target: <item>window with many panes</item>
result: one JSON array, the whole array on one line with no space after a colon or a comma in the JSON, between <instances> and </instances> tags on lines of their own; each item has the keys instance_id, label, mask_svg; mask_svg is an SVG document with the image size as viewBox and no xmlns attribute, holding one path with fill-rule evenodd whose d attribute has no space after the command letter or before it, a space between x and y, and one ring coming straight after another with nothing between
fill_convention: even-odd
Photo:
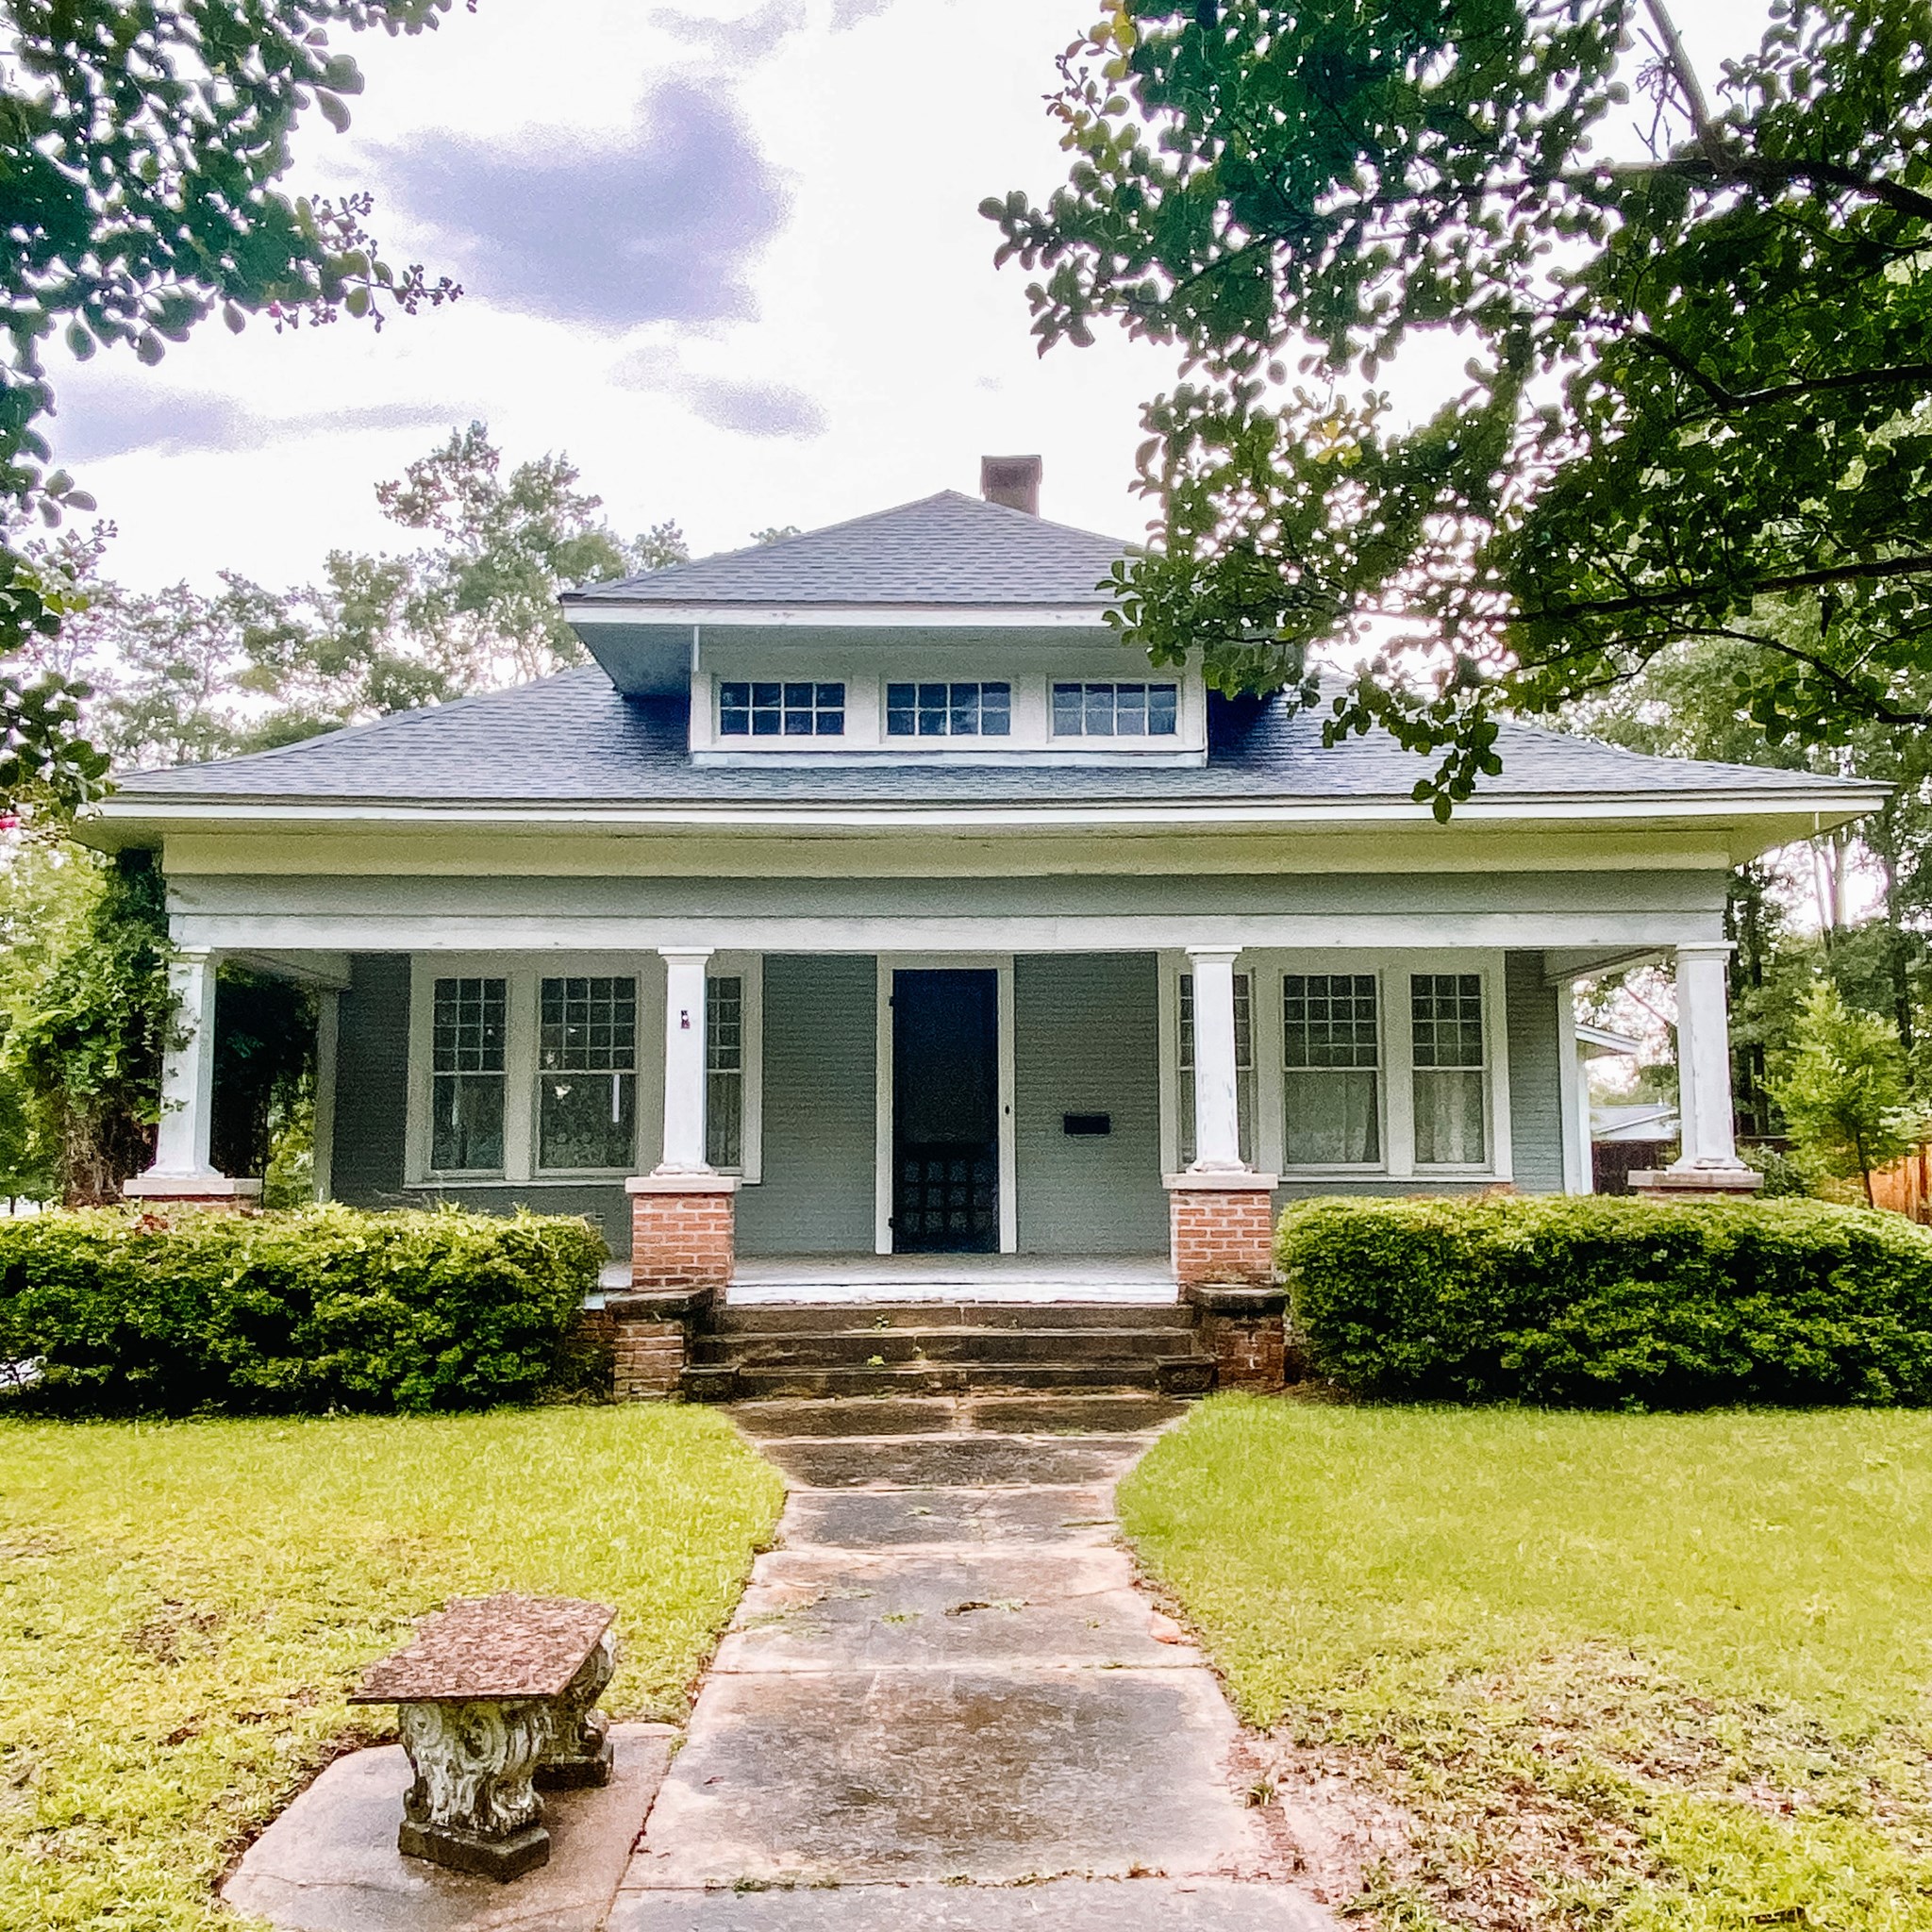
<instances>
[{"instance_id":1,"label":"window with many panes","mask_svg":"<svg viewBox=\"0 0 1932 1932\"><path fill-rule=\"evenodd\" d=\"M435 980L432 1026L432 1108L430 1167L438 1173L497 1173L503 1169L507 1030L507 982L501 977L453 977Z\"/></svg>"},{"instance_id":2,"label":"window with many panes","mask_svg":"<svg viewBox=\"0 0 1932 1932\"><path fill-rule=\"evenodd\" d=\"M718 685L718 726L720 737L787 737L841 736L844 730L845 687L842 682L765 681L721 681Z\"/></svg>"},{"instance_id":3,"label":"window with many panes","mask_svg":"<svg viewBox=\"0 0 1932 1932\"><path fill-rule=\"evenodd\" d=\"M710 976L707 982L707 1159L712 1167L727 1172L741 1169L743 1162L744 1094L744 984L741 975Z\"/></svg>"},{"instance_id":4,"label":"window with many panes","mask_svg":"<svg viewBox=\"0 0 1932 1932\"><path fill-rule=\"evenodd\" d=\"M1255 1076L1252 975L1244 971L1234 974L1234 991L1238 1110L1241 1157L1245 1161L1252 1160L1254 1148ZM1180 1164L1186 1166L1195 1158L1194 997L1192 974L1184 973L1179 976L1177 1064L1178 1074L1178 1137Z\"/></svg>"},{"instance_id":5,"label":"window with many panes","mask_svg":"<svg viewBox=\"0 0 1932 1932\"><path fill-rule=\"evenodd\" d=\"M538 1166L550 1171L629 1170L633 1162L636 1134L637 983L631 976L564 976L543 978L540 990Z\"/></svg>"},{"instance_id":6,"label":"window with many panes","mask_svg":"<svg viewBox=\"0 0 1932 1932\"><path fill-rule=\"evenodd\" d=\"M1374 974L1287 974L1283 978L1284 1063L1284 1160L1291 1167L1379 1164L1381 1157L1377 980Z\"/></svg>"},{"instance_id":7,"label":"window with many panes","mask_svg":"<svg viewBox=\"0 0 1932 1932\"><path fill-rule=\"evenodd\" d=\"M1414 1157L1419 1165L1482 1166L1488 1159L1486 1047L1482 977L1474 974L1423 974L1411 978L1414 1132Z\"/></svg>"},{"instance_id":8,"label":"window with many panes","mask_svg":"<svg viewBox=\"0 0 1932 1932\"><path fill-rule=\"evenodd\" d=\"M1137 738L1176 735L1179 687L1172 683L1091 682L1057 682L1053 687L1052 728L1056 737Z\"/></svg>"},{"instance_id":9,"label":"window with many panes","mask_svg":"<svg viewBox=\"0 0 1932 1932\"><path fill-rule=\"evenodd\" d=\"M889 682L887 688L887 732L889 737L1007 737L1011 729L1011 685L1003 682Z\"/></svg>"}]
</instances>

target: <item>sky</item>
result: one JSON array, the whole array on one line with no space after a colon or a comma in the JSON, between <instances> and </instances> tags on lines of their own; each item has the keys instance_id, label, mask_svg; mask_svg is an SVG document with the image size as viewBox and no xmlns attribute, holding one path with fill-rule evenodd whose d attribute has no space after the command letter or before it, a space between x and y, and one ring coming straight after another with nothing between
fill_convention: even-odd
<instances>
[{"instance_id":1,"label":"sky","mask_svg":"<svg viewBox=\"0 0 1932 1932\"><path fill-rule=\"evenodd\" d=\"M815 526L949 488L975 490L981 454L1041 453L1046 515L1130 538L1143 532L1148 510L1130 490L1141 404L1172 376L1167 354L1116 336L1036 357L1019 269L992 267L996 230L976 212L988 194L1051 192L1066 166L1041 101L1056 82L1054 57L1089 22L1094 0L508 0L459 5L435 34L342 36L367 78L347 135L305 125L288 186L308 192L373 192L384 256L461 280L463 299L375 330L354 323L281 334L258 318L238 337L212 324L150 371L118 351L79 368L55 350L56 448L118 529L107 568L126 583L210 585L225 567L274 585L309 577L330 547L402 548L410 539L380 518L374 489L461 425L482 419L509 459L566 452L624 534L674 519L700 554L737 546L769 525ZM1680 24L1705 73L1753 38L1762 0L1706 0Z\"/></svg>"}]
</instances>

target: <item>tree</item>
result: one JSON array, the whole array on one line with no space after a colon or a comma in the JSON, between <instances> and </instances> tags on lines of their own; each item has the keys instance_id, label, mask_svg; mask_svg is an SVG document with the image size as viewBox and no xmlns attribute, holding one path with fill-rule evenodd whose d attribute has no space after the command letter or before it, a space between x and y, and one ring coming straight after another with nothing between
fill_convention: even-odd
<instances>
[{"instance_id":1,"label":"tree","mask_svg":"<svg viewBox=\"0 0 1932 1932\"><path fill-rule=\"evenodd\" d=\"M1921 1123L1908 1107L1904 1057L1896 1037L1884 1021L1848 1008L1835 987L1824 982L1813 986L1801 1015L1788 1070L1772 1086L1801 1158L1812 1158L1828 1174L1860 1180L1868 1206L1874 1204L1871 1174L1905 1155L1920 1137Z\"/></svg>"},{"instance_id":2,"label":"tree","mask_svg":"<svg viewBox=\"0 0 1932 1932\"><path fill-rule=\"evenodd\" d=\"M114 1199L122 1180L147 1164L159 1114L160 1062L170 1022L166 973L169 946L164 889L160 872L139 854L118 864L69 843L37 839L17 841L0 875L0 1076L20 1097L32 1124L34 1159L58 1171L65 1198L85 1203Z\"/></svg>"},{"instance_id":3,"label":"tree","mask_svg":"<svg viewBox=\"0 0 1932 1932\"><path fill-rule=\"evenodd\" d=\"M1932 474L1932 168L1927 161L1932 0L1774 0L1765 40L1707 92L1660 0L1120 0L1065 57L1054 108L1073 159L1068 181L1042 208L1019 192L983 206L1004 233L999 256L1044 272L1027 290L1041 347L1089 341L1103 317L1183 353L1182 381L1146 407L1140 486L1158 506L1156 546L1117 570L1125 632L1170 664L1198 642L1221 689L1288 687L1317 706L1309 654L1336 642L1372 652L1326 722L1330 735L1382 726L1439 760L1416 789L1442 815L1494 771L1498 709L1549 710L1614 685L1686 637L1735 641L1749 715L1770 738L1830 744L1861 723L1921 731L1932 718L1932 557L1922 508ZM1377 381L1423 336L1468 345L1467 387L1423 423L1405 427ZM1617 154L1633 36L1649 50L1635 77L1653 117L1644 154Z\"/></svg>"},{"instance_id":4,"label":"tree","mask_svg":"<svg viewBox=\"0 0 1932 1932\"><path fill-rule=\"evenodd\" d=\"M82 692L54 674L32 678L6 660L58 630L65 608L23 547L22 526L93 507L68 474L54 468L42 423L55 406L42 348L58 332L76 358L125 343L150 365L217 309L232 330L265 310L279 329L349 315L373 321L453 297L455 285L384 264L363 226L368 196L331 202L291 198L275 186L290 167L291 130L311 106L338 129L348 125L344 98L362 87L355 62L329 47L331 25L415 33L436 25L452 0L5 0L0 89L0 171L6 182L4 353L0 353L0 806L71 806L98 789L106 765L74 731Z\"/></svg>"}]
</instances>

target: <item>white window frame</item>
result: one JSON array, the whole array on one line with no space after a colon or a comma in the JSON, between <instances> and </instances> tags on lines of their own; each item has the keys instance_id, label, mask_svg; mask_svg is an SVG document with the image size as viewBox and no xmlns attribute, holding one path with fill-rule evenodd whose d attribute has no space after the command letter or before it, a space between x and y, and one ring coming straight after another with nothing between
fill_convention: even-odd
<instances>
[{"instance_id":1,"label":"white window frame","mask_svg":"<svg viewBox=\"0 0 1932 1932\"><path fill-rule=\"evenodd\" d=\"M1049 675L1044 682L1046 736L1053 745L1096 744L1109 748L1148 746L1157 749L1173 749L1186 742L1190 734L1187 681L1178 673L1150 672L1143 675ZM1157 734L1150 731L1135 734L1086 732L1060 734L1055 724L1056 689L1062 684L1080 684L1084 692L1087 686L1138 684L1151 691L1156 686L1174 689L1175 699L1175 727L1173 733Z\"/></svg>"},{"instance_id":2,"label":"white window frame","mask_svg":"<svg viewBox=\"0 0 1932 1932\"><path fill-rule=\"evenodd\" d=\"M1328 959L1315 965L1299 960L1275 964L1271 975L1274 1049L1272 1058L1277 1091L1270 1117L1279 1155L1272 1170L1291 1178L1332 1176L1341 1178L1385 1175L1389 1171L1390 1135L1388 1012L1388 974L1375 966L1339 965ZM1371 1161L1289 1163L1286 1157L1286 1033L1285 981L1291 975L1368 977L1374 983L1378 1058L1375 1067L1378 1158ZM1349 1071L1296 1068L1296 1072Z\"/></svg>"},{"instance_id":3,"label":"white window frame","mask_svg":"<svg viewBox=\"0 0 1932 1932\"><path fill-rule=\"evenodd\" d=\"M1234 969L1253 974L1256 1072L1256 1144L1249 1157L1257 1169L1294 1183L1365 1180L1505 1183L1513 1178L1504 954L1500 949L1328 950L1244 949ZM1374 974L1380 987L1382 1160L1373 1164L1324 1167L1285 1165L1283 975L1290 973ZM1489 1161L1477 1166L1418 1165L1415 1161L1410 977L1419 973L1475 973L1483 979ZM1162 1171L1175 1173L1180 1165L1178 1026L1180 975L1190 969L1184 953L1163 953L1158 978Z\"/></svg>"},{"instance_id":4,"label":"white window frame","mask_svg":"<svg viewBox=\"0 0 1932 1932\"><path fill-rule=\"evenodd\" d=\"M664 969L658 955L559 953L555 956L425 953L412 954L405 1136L405 1185L411 1188L464 1190L511 1188L525 1191L612 1184L654 1167L662 1139ZM548 1171L538 1167L541 981L558 976L636 976L639 991L633 1161L625 1168ZM435 1171L430 1167L435 981L450 977L497 977L507 981L505 1158L501 1173ZM707 976L737 975L743 983L744 1071L742 1144L744 1164L735 1172L749 1185L762 1177L762 955L719 951L707 962Z\"/></svg>"}]
</instances>

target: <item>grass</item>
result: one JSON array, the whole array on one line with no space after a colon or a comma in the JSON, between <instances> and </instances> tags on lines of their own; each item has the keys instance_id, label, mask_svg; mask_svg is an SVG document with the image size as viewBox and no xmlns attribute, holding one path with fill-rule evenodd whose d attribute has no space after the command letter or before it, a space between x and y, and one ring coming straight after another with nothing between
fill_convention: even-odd
<instances>
[{"instance_id":1,"label":"grass","mask_svg":"<svg viewBox=\"0 0 1932 1932\"><path fill-rule=\"evenodd\" d=\"M1736 1932L1790 1924L1850 1932L1932 1932L1932 1417L1900 1411L1608 1416L1507 1409L1325 1407L1234 1396L1211 1400L1153 1451L1122 1489L1123 1518L1147 1569L1200 1628L1248 1723L1270 1729L1283 1791L1342 1789L1380 1850L1367 1859L1365 1897L1388 1926L1615 1927L1636 1932Z\"/></svg>"},{"instance_id":2,"label":"grass","mask_svg":"<svg viewBox=\"0 0 1932 1932\"><path fill-rule=\"evenodd\" d=\"M347 1740L380 1731L388 1713L348 1709L343 1695L362 1664L401 1641L414 1620L450 1596L514 1587L615 1603L625 1660L605 1704L614 1714L676 1717L780 1506L781 1483L716 1416L698 1408L649 1407L534 1409L459 1418L113 1424L0 1424L0 1925L20 1932L112 1925L119 1932L173 1932L238 1923L214 1904L209 1887L236 1848Z\"/></svg>"}]
</instances>

